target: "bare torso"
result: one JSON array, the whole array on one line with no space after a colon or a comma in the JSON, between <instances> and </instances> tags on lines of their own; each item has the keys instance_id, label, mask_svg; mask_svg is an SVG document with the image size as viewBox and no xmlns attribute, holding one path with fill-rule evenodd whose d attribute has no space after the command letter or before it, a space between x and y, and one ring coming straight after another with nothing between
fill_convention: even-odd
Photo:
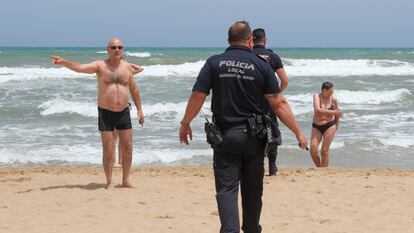
<instances>
[{"instance_id":1,"label":"bare torso","mask_svg":"<svg viewBox=\"0 0 414 233\"><path fill-rule=\"evenodd\" d=\"M128 106L129 98L129 84L132 73L131 69L127 63L121 60L118 66L111 66L106 59L106 61L99 61L99 72L97 72L98 90L98 106L105 109L112 111L117 112L124 110Z\"/></svg>"},{"instance_id":2,"label":"bare torso","mask_svg":"<svg viewBox=\"0 0 414 233\"><path fill-rule=\"evenodd\" d=\"M323 98L322 95L318 94L314 94L314 108L316 104L317 105L322 109L331 110L337 110L336 99L332 94L332 96L327 98ZM316 111L314 111L313 122L314 123L318 125L322 125L326 124L331 121L335 120L335 118L334 114L325 113L321 113Z\"/></svg>"}]
</instances>

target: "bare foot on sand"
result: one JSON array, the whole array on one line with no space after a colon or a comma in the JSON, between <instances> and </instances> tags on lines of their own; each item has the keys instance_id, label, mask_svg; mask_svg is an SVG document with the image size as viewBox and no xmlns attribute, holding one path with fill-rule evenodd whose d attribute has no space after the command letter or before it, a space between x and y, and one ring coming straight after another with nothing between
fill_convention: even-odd
<instances>
[{"instance_id":1,"label":"bare foot on sand","mask_svg":"<svg viewBox=\"0 0 414 233\"><path fill-rule=\"evenodd\" d=\"M118 163L113 163L113 167L118 167L116 168L122 167L122 165Z\"/></svg>"},{"instance_id":2,"label":"bare foot on sand","mask_svg":"<svg viewBox=\"0 0 414 233\"><path fill-rule=\"evenodd\" d=\"M122 183L122 184L118 186L116 187L125 188L136 188L128 181L126 181Z\"/></svg>"},{"instance_id":3,"label":"bare foot on sand","mask_svg":"<svg viewBox=\"0 0 414 233\"><path fill-rule=\"evenodd\" d=\"M109 183L106 185L106 189L111 189L115 187L113 183Z\"/></svg>"}]
</instances>

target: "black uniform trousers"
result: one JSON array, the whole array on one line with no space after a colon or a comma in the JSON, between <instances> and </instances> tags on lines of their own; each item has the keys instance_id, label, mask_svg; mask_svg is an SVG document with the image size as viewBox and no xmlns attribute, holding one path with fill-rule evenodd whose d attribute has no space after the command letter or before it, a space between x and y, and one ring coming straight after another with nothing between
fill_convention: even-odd
<instances>
[{"instance_id":1,"label":"black uniform trousers","mask_svg":"<svg viewBox=\"0 0 414 233\"><path fill-rule=\"evenodd\" d=\"M216 191L216 196L221 224L220 233L236 233L240 232L239 214L238 207L238 192L240 183L242 203L242 215L243 223L242 228L245 233L261 233L261 227L259 223L262 206L263 183L264 171L264 154L265 140L250 136L247 132L246 127L235 127L227 131L224 136L224 144L214 147L214 171Z\"/></svg>"},{"instance_id":2,"label":"black uniform trousers","mask_svg":"<svg viewBox=\"0 0 414 233\"><path fill-rule=\"evenodd\" d=\"M270 167L270 164L274 164L275 168L276 166L276 171L278 170L276 162L277 158L278 151L278 147L274 147L276 148L272 148L269 152L267 156L268 157L269 165Z\"/></svg>"},{"instance_id":3,"label":"black uniform trousers","mask_svg":"<svg viewBox=\"0 0 414 233\"><path fill-rule=\"evenodd\" d=\"M278 147L275 147L269 151L268 155L267 155L269 163L269 168L270 170L270 166L274 165L276 169L276 172L278 169L276 163L277 156L278 152ZM271 116L271 120L277 125L278 125L278 123L276 115L272 112Z\"/></svg>"}]
</instances>

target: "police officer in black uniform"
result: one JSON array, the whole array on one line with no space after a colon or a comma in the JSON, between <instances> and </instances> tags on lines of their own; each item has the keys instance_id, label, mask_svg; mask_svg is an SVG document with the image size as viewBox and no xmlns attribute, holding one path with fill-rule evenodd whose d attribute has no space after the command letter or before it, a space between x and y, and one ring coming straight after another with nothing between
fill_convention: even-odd
<instances>
[{"instance_id":1,"label":"police officer in black uniform","mask_svg":"<svg viewBox=\"0 0 414 233\"><path fill-rule=\"evenodd\" d=\"M224 53L210 57L201 70L194 86L181 125L179 135L181 143L188 144L188 137L192 140L192 133L190 123L200 110L211 89L213 93L212 100L212 109L214 122L218 125L223 133L224 144L213 146L214 154L214 171L216 191L216 196L221 224L220 233L240 232L238 205L238 192L240 183L242 201L243 217L242 229L246 233L261 233L261 227L259 223L262 204L264 166L264 157L265 139L252 136L247 128L247 120L253 116L267 113L263 102L268 101L283 123L295 134L301 149L306 148L307 144L306 138L298 126L289 105L285 99L279 92L278 83L274 72L269 65L252 52L253 41L249 24L244 21L239 21L230 27L228 34L228 41L230 45Z\"/></svg>"},{"instance_id":2,"label":"police officer in black uniform","mask_svg":"<svg viewBox=\"0 0 414 233\"><path fill-rule=\"evenodd\" d=\"M267 40L264 28L258 28L252 31L253 39L254 44L253 51L260 56L266 60L270 65L281 81L280 90L282 92L287 88L288 84L288 77L283 67L282 62L279 56L270 49L265 48ZM276 163L276 160L278 151L278 147L276 146L270 150L267 156L269 161L269 176L275 176L278 170ZM277 119L275 115L271 109L268 109L272 119L276 125L278 124Z\"/></svg>"}]
</instances>

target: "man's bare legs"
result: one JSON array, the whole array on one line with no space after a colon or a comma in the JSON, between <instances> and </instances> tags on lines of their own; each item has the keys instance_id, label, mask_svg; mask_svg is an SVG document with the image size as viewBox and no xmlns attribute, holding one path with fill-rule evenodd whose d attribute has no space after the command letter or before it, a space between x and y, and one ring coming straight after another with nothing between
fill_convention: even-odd
<instances>
[{"instance_id":1,"label":"man's bare legs","mask_svg":"<svg viewBox=\"0 0 414 233\"><path fill-rule=\"evenodd\" d=\"M132 140L132 129L129 129L125 130L118 130L119 140L119 144L121 149L122 155L122 164L123 176L122 183L121 187L131 188L135 188L134 187L130 182L129 178L132 161L132 151L133 147Z\"/></svg>"},{"instance_id":2,"label":"man's bare legs","mask_svg":"<svg viewBox=\"0 0 414 233\"><path fill-rule=\"evenodd\" d=\"M122 166L122 147L120 142L118 142L118 165L121 166Z\"/></svg>"},{"instance_id":3,"label":"man's bare legs","mask_svg":"<svg viewBox=\"0 0 414 233\"><path fill-rule=\"evenodd\" d=\"M115 152L114 136L112 131L101 131L101 136L103 152L103 156L102 161L105 174L107 182L106 188L113 188L114 184L112 178L112 174L113 156Z\"/></svg>"},{"instance_id":4,"label":"man's bare legs","mask_svg":"<svg viewBox=\"0 0 414 233\"><path fill-rule=\"evenodd\" d=\"M312 127L311 137L310 146L310 153L313 161L316 167L320 167L321 165L321 161L319 156L318 155L318 149L320 142L322 138L320 131Z\"/></svg>"},{"instance_id":5,"label":"man's bare legs","mask_svg":"<svg viewBox=\"0 0 414 233\"><path fill-rule=\"evenodd\" d=\"M331 144L333 140L333 138L336 132L336 125L332 126L324 132L323 139L321 151L321 167L328 167L329 163L329 149Z\"/></svg>"},{"instance_id":6,"label":"man's bare legs","mask_svg":"<svg viewBox=\"0 0 414 233\"><path fill-rule=\"evenodd\" d=\"M122 165L122 152L121 145L118 141L118 161L117 162L116 155L116 151L114 148L113 161L113 167L121 167ZM113 131L114 137L114 146L116 146L117 144L118 133L116 129Z\"/></svg>"}]
</instances>

